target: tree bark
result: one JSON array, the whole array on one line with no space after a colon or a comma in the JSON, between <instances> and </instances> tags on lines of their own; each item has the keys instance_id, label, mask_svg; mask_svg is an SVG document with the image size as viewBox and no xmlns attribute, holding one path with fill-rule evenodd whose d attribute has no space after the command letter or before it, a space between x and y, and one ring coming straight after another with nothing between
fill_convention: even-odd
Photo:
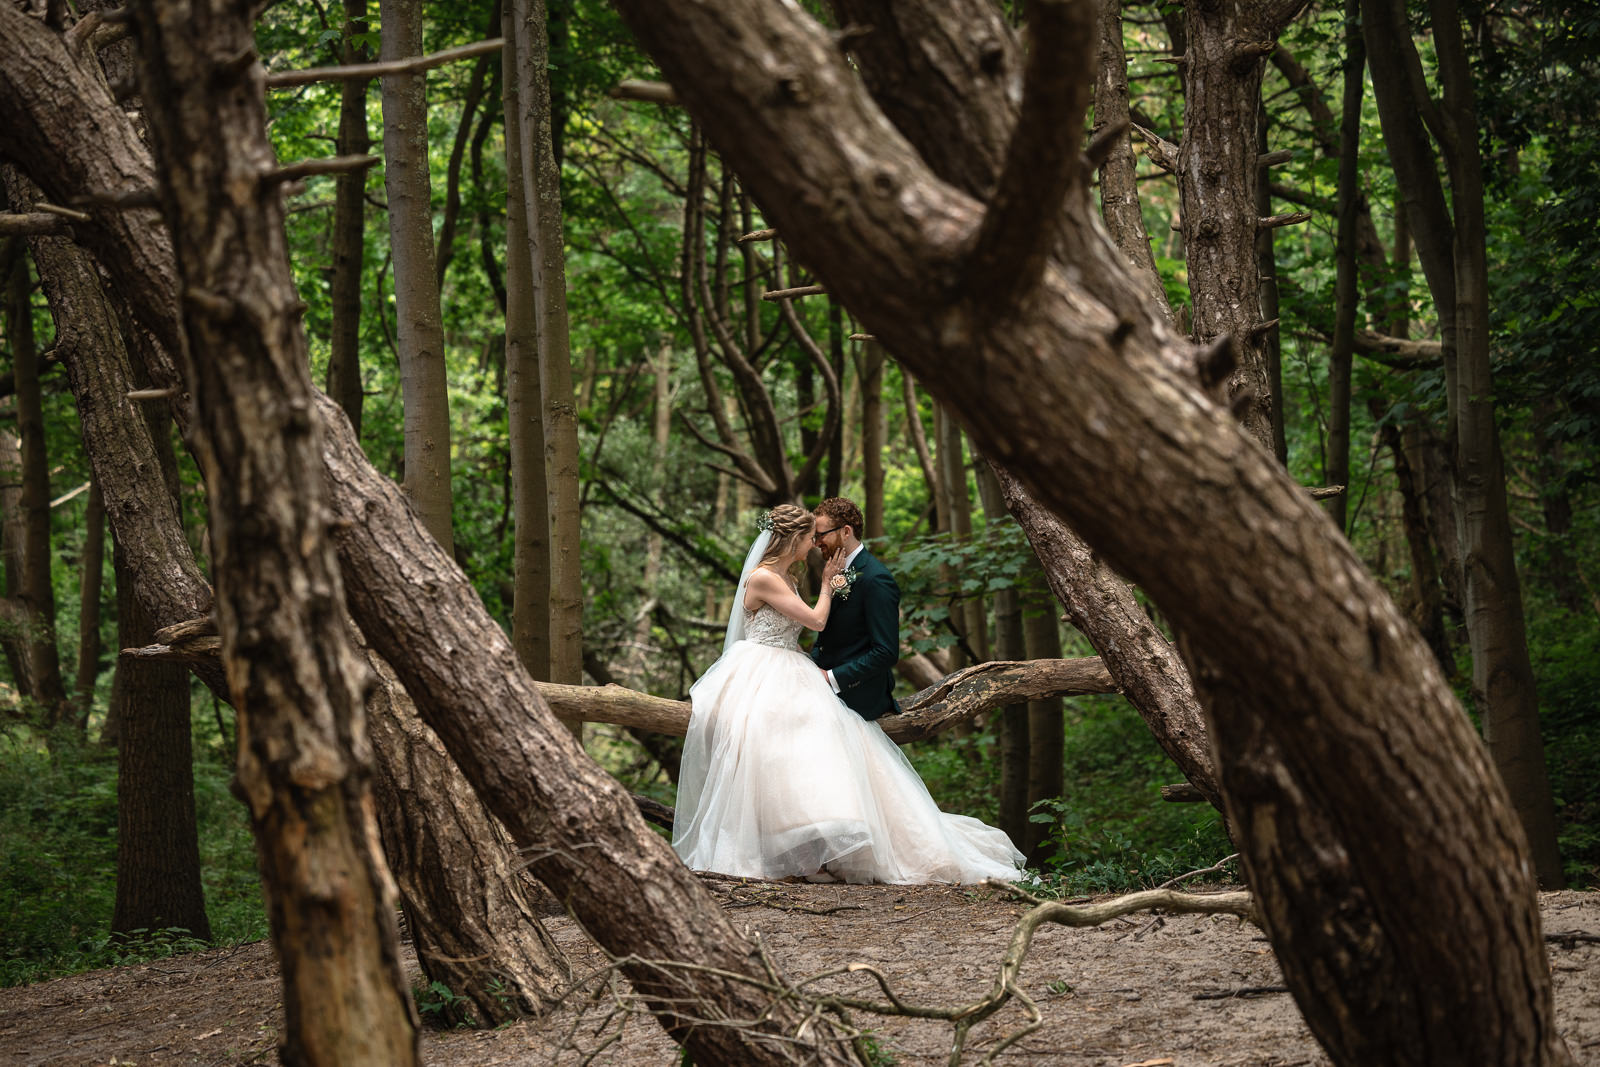
<instances>
[{"instance_id":1,"label":"tree bark","mask_svg":"<svg viewBox=\"0 0 1600 1067\"><path fill-rule=\"evenodd\" d=\"M885 359L882 347L875 341L866 341L860 353L860 388L862 419L862 447L864 539L884 537L884 466L887 428L882 397Z\"/></svg>"},{"instance_id":2,"label":"tree bark","mask_svg":"<svg viewBox=\"0 0 1600 1067\"><path fill-rule=\"evenodd\" d=\"M1287 446L1283 392L1281 328L1272 324L1263 335L1263 363L1271 392L1272 450L1279 463L1287 466ZM1260 297L1260 312L1263 323L1273 323L1280 318L1280 294L1278 282L1275 241L1278 227L1259 229L1256 240L1256 257ZM1273 213L1272 197L1265 167L1259 167L1257 178L1256 205L1259 216L1266 217ZM1267 144L1270 128L1264 101L1258 105L1258 139L1261 144Z\"/></svg>"},{"instance_id":3,"label":"tree bark","mask_svg":"<svg viewBox=\"0 0 1600 1067\"><path fill-rule=\"evenodd\" d=\"M368 171L356 168L336 175L330 282L330 353L326 379L327 391L345 412L359 438L364 398L359 352L364 258L365 189ZM339 156L366 155L371 147L367 115L368 80L350 80L340 83L341 103L336 149ZM340 61L346 65L366 62L371 58L365 48L356 44L352 37L368 32L366 0L345 0Z\"/></svg>"},{"instance_id":4,"label":"tree bark","mask_svg":"<svg viewBox=\"0 0 1600 1067\"><path fill-rule=\"evenodd\" d=\"M563 955L537 919L508 841L432 731L423 722L390 666L368 647L365 658L377 681L369 699L369 721L378 773L374 778L374 798L385 855L395 875L420 964L429 981L439 981L467 1003L448 1006L445 1021L449 1026L468 1021L489 1028L527 1014L542 1014L553 1006L570 983L571 973ZM358 632L353 639L366 647Z\"/></svg>"},{"instance_id":5,"label":"tree bark","mask_svg":"<svg viewBox=\"0 0 1600 1067\"><path fill-rule=\"evenodd\" d=\"M1029 740L1028 755L1027 803L1030 814L1038 801L1062 797L1064 793L1064 749L1065 731L1063 699L1059 697L1042 697L1027 704ZM1056 600L1042 588L1036 594L1026 597L1023 608L1025 651L1028 659L1055 658L1061 656L1062 646ZM1022 841L1016 843L1027 855L1031 866L1042 862L1048 824L1028 821Z\"/></svg>"},{"instance_id":6,"label":"tree bark","mask_svg":"<svg viewBox=\"0 0 1600 1067\"><path fill-rule=\"evenodd\" d=\"M511 0L508 42L514 35L515 67L508 68L507 97L512 76L516 81L520 191L526 216L543 418L542 461L546 470L550 556L548 607L550 615L550 680L567 684L579 684L582 676L582 601L577 424L571 374L559 167L554 154L550 90L549 41L544 0ZM572 724L580 739L582 724Z\"/></svg>"},{"instance_id":7,"label":"tree bark","mask_svg":"<svg viewBox=\"0 0 1600 1067\"><path fill-rule=\"evenodd\" d=\"M1255 194L1262 148L1258 138L1257 111L1264 63L1280 32L1304 5L1304 0L1273 0L1269 2L1196 4L1185 7L1186 38L1182 58L1184 78L1184 135L1178 165L1184 245L1194 311L1193 337L1200 342L1231 336L1239 356L1229 384L1229 396L1243 407L1242 422L1253 437L1272 448L1271 387L1263 350L1255 247L1259 228Z\"/></svg>"},{"instance_id":8,"label":"tree bark","mask_svg":"<svg viewBox=\"0 0 1600 1067\"><path fill-rule=\"evenodd\" d=\"M1147 298L1170 320L1171 309L1153 257L1136 184L1136 160L1128 130L1131 118L1120 0L1099 0L1099 47L1095 96L1093 137L1111 137L1100 171L1101 211L1113 240L1127 259Z\"/></svg>"},{"instance_id":9,"label":"tree bark","mask_svg":"<svg viewBox=\"0 0 1600 1067\"><path fill-rule=\"evenodd\" d=\"M417 1018L399 959L395 888L382 859L373 815L364 698L370 679L347 635L337 562L326 532L331 511L319 461L322 447L283 229L283 211L262 109L263 75L254 53L252 9L164 0L141 0L136 11L147 122L162 174L162 202L181 281L187 377L195 389L193 440L207 484L222 655L240 725L238 781L250 810L284 988L286 1026L280 1055L288 1062L406 1064L417 1060Z\"/></svg>"},{"instance_id":10,"label":"tree bark","mask_svg":"<svg viewBox=\"0 0 1600 1067\"><path fill-rule=\"evenodd\" d=\"M423 73L386 75L382 80L385 171L404 418L405 488L431 534L449 551L453 551L450 422L447 372L435 266L427 132L426 78ZM398 60L423 55L423 20L421 0L380 0L381 61Z\"/></svg>"},{"instance_id":11,"label":"tree bark","mask_svg":"<svg viewBox=\"0 0 1600 1067\"><path fill-rule=\"evenodd\" d=\"M1454 262L1457 379L1454 465L1459 503L1458 519L1466 562L1466 613L1472 650L1474 699L1481 707L1485 741L1528 833L1539 883L1554 890L1566 885L1556 840L1554 807L1540 729L1536 685L1528 651L1520 586L1513 547L1498 427L1496 423L1490 356L1489 296L1483 180L1472 76L1462 36L1461 18L1454 0L1431 0L1430 9L1440 67L1444 151L1455 227Z\"/></svg>"},{"instance_id":12,"label":"tree bark","mask_svg":"<svg viewBox=\"0 0 1600 1067\"><path fill-rule=\"evenodd\" d=\"M1289 986L1336 1063L1397 1063L1457 1058L1500 1063L1571 1063L1556 1027L1526 848L1501 786L1429 653L1319 510L1226 411L1178 369L1193 355L1149 314L1118 314L1140 291L1088 214L1087 179L1074 152L1057 162L1070 176L1064 187L1039 174L1040 194L1028 202L1025 218L1059 217L1069 271L1046 259L1038 275L1019 274L1001 304L978 300L965 273L985 242L1014 223L935 178L867 96L834 39L799 10L728 0L715 9L620 0L624 18L792 247L869 331L947 403L958 403L979 445L1148 591L1208 667L1201 682L1232 822ZM1082 99L1049 72L1085 70L1094 21L1078 3L1043 9L1003 186L1020 180L1038 142L1082 121ZM776 97L769 57L781 55L786 83L805 85L804 104ZM860 195L822 202L813 191L872 176ZM969 112L982 94L961 85Z\"/></svg>"},{"instance_id":13,"label":"tree bark","mask_svg":"<svg viewBox=\"0 0 1600 1067\"><path fill-rule=\"evenodd\" d=\"M202 885L192 767L189 673L185 665L124 659L118 659L109 716L115 718L118 755L117 805L118 819L116 892L111 931L139 941L139 936L177 927L206 942L211 938ZM115 544L113 553L118 582L118 643L123 649L148 644L155 629L133 593L132 570L123 564L125 553Z\"/></svg>"},{"instance_id":14,"label":"tree bark","mask_svg":"<svg viewBox=\"0 0 1600 1067\"><path fill-rule=\"evenodd\" d=\"M6 591L19 603L25 626L17 644L22 671L18 678L20 692L37 703L49 728L61 724L70 714L56 641L50 518L49 464L44 435L42 388L39 377L39 359L34 333L31 300L32 284L26 254L15 256L7 286L6 328L13 361L20 463L20 490L16 498L16 520L5 523L7 561L14 561L15 587Z\"/></svg>"},{"instance_id":15,"label":"tree bark","mask_svg":"<svg viewBox=\"0 0 1600 1067\"><path fill-rule=\"evenodd\" d=\"M1473 660L1473 688L1490 754L1506 785L1532 847L1532 858L1540 883L1554 888L1565 884L1554 830L1554 808L1548 780L1506 501L1503 465L1495 420L1489 352L1487 268L1482 176L1470 72L1461 38L1460 17L1453 2L1430 5L1443 96L1438 104L1417 93L1425 86L1406 18L1373 0L1362 0L1363 21L1379 113L1424 270L1440 318L1445 364L1454 513L1462 560L1463 608ZM1425 122L1438 140L1450 179L1450 210L1447 214Z\"/></svg>"},{"instance_id":16,"label":"tree bark","mask_svg":"<svg viewBox=\"0 0 1600 1067\"><path fill-rule=\"evenodd\" d=\"M946 515L953 546L970 541L972 534L972 501L968 485L962 428L947 405L936 409L937 462L944 496L948 503ZM952 612L962 639L974 662L984 662L990 658L987 614L982 594L966 595L961 588L961 576L951 569L947 580L956 599ZM961 665L952 659L952 666Z\"/></svg>"},{"instance_id":17,"label":"tree bark","mask_svg":"<svg viewBox=\"0 0 1600 1067\"><path fill-rule=\"evenodd\" d=\"M79 606L79 643L74 693L76 727L81 737L86 733L87 721L92 708L103 649L101 634L105 528L106 520L104 497L100 485L91 478L92 482L85 514L85 535L82 554Z\"/></svg>"},{"instance_id":18,"label":"tree bark","mask_svg":"<svg viewBox=\"0 0 1600 1067\"><path fill-rule=\"evenodd\" d=\"M1015 843L1025 841L1028 824L1029 799L1030 733L1029 704L1007 706L1000 715L1000 826ZM1020 597L1015 585L996 591L992 598L994 621L996 658L1004 662L1027 659ZM993 523L1009 517L1002 490L991 466L975 457L975 473L986 522Z\"/></svg>"},{"instance_id":19,"label":"tree bark","mask_svg":"<svg viewBox=\"0 0 1600 1067\"><path fill-rule=\"evenodd\" d=\"M513 564L512 633L519 658L534 678L547 681L551 679L552 571L549 476L545 460L545 410L539 364L538 300L527 190L531 177L524 172L522 78L516 74L521 64L517 23L522 9L514 3L504 8L502 69L506 72L502 93L508 182L506 213L506 375L514 537Z\"/></svg>"},{"instance_id":20,"label":"tree bark","mask_svg":"<svg viewBox=\"0 0 1600 1067\"><path fill-rule=\"evenodd\" d=\"M803 1021L785 1002L774 1008L753 986L769 980L757 948L736 935L708 895L634 814L632 801L580 754L545 709L503 635L449 557L423 531L399 491L368 464L336 404L318 397L318 413L330 437L324 465L344 526L344 558L353 615L388 661L403 664L403 681L481 797L489 798L519 847L533 849L535 872L572 905L587 928L614 955L638 958L628 977L660 1009L667 1026L707 1062L790 1063L807 1057L784 1037ZM26 145L33 178L68 199L79 196L97 174L124 172L153 181L154 164L98 78L49 29L0 4L0 85L18 105L17 122L0 125L0 151ZM97 243L117 290L158 338L179 338L175 255L166 228L129 225L126 212L102 211ZM165 348L144 349L156 381L175 386L181 382ZM707 1016L761 1019L754 1031L696 1027L692 1019ZM459 650L473 649L473 664L493 664L467 684ZM416 588L436 588L442 603L425 605L413 594ZM828 1026L812 1030L813 1042L838 1047ZM370 540L369 523L382 527L386 536ZM742 974L749 982L722 977L716 972ZM397 585L395 567L408 568Z\"/></svg>"},{"instance_id":21,"label":"tree bark","mask_svg":"<svg viewBox=\"0 0 1600 1067\"><path fill-rule=\"evenodd\" d=\"M1350 473L1351 377L1358 306L1356 220L1362 200L1359 155L1362 100L1365 80L1365 50L1360 27L1359 0L1345 0L1344 82L1341 114L1336 245L1335 321L1333 343L1329 356L1329 419L1324 486L1345 486L1345 491L1323 501L1330 518L1341 531L1346 530Z\"/></svg>"}]
</instances>

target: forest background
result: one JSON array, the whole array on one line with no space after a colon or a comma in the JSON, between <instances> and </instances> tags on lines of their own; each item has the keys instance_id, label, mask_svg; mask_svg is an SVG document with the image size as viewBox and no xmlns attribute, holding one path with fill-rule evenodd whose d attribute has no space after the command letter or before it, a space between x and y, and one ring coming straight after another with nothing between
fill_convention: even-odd
<instances>
[{"instance_id":1,"label":"forest background","mask_svg":"<svg viewBox=\"0 0 1600 1067\"><path fill-rule=\"evenodd\" d=\"M581 666L586 678L679 699L719 650L727 593L760 511L778 500L844 493L865 504L872 537L904 589L905 694L972 660L1093 654L1053 607L1028 543L958 427L822 293L781 303L760 296L811 281L772 241L736 242L764 222L679 108L616 87L656 76L607 5L549 4L551 91L561 182L576 467L572 498L551 504L581 521ZM0 745L0 975L5 985L189 946L198 935L232 942L267 934L245 810L228 794L236 730L230 709L180 674L208 931L117 923L119 714L140 714L154 697L113 650L147 642L101 538L105 518L90 479L72 395L49 351L52 318L21 240L4 244L12 432L1 439L7 601L31 610L6 612L5 736ZM1487 185L1495 402L1561 859L1572 885L1600 882L1600 601L1595 592L1596 300L1591 276L1600 185L1600 142L1593 130L1600 15L1592 5L1467 5ZM1261 92L1267 147L1290 155L1271 170L1269 211L1310 217L1266 232L1262 276L1277 303L1282 460L1305 486L1348 485L1330 505L1356 551L1429 637L1469 711L1474 705L1461 598L1437 519L1446 389L1429 293L1414 257L1370 87L1341 112L1346 15L1316 4L1281 37ZM1232 851L1210 806L1163 804L1158 787L1182 779L1125 700L1110 694L1042 703L907 747L942 807L1006 824L1045 877L1072 893L1152 884ZM454 554L495 618L512 626L514 554L506 344L506 161L498 52L439 66L428 74L426 158L448 403L450 523ZM381 166L364 172L358 256L340 258L335 176L308 176L289 198L289 239L317 380L328 380L355 285L361 445L380 470L404 480L406 451L388 188ZM378 12L297 3L268 8L257 37L268 71L301 69L377 53ZM1184 122L1171 6L1127 5L1122 26L1135 122L1175 144ZM1334 356L1340 133L1353 130L1360 196L1377 254L1362 257L1363 341L1343 391ZM349 151L348 96L338 84L312 83L270 93L273 144L284 161ZM1144 152L1138 190L1162 286L1180 319L1190 301L1176 182ZM674 741L594 723L585 731L588 751L633 791L672 803ZM422 50L433 52L499 35L499 7L440 3L428 7ZM176 472L190 544L205 561L204 491L182 448ZM379 152L385 131L374 82L361 133ZM41 495L23 462L46 471L44 548L37 535ZM54 683L33 669L47 644L60 665Z\"/></svg>"}]
</instances>

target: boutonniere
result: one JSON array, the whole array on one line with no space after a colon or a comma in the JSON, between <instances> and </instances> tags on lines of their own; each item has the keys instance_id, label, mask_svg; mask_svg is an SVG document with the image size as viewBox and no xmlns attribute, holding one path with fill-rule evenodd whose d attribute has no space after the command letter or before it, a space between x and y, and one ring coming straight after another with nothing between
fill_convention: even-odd
<instances>
[{"instance_id":1,"label":"boutonniere","mask_svg":"<svg viewBox=\"0 0 1600 1067\"><path fill-rule=\"evenodd\" d=\"M860 577L860 572L854 569L850 569L834 576L830 580L830 586L836 599L841 600L847 599L855 582Z\"/></svg>"}]
</instances>

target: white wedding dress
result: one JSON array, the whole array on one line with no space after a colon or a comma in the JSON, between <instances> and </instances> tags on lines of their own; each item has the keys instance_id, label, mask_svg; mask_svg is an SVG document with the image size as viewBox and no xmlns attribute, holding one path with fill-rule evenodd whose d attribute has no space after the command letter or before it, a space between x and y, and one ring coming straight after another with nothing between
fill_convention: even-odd
<instances>
[{"instance_id":1,"label":"white wedding dress","mask_svg":"<svg viewBox=\"0 0 1600 1067\"><path fill-rule=\"evenodd\" d=\"M822 672L795 643L802 626L765 604L753 612L743 611L742 635L691 689L692 710L680 770L673 847L690 869L763 879L825 874L854 883L975 883L987 879L1017 880L1024 858L1004 832L970 817L941 812L908 760L877 724L863 720L836 697ZM743 582L734 612L742 611Z\"/></svg>"}]
</instances>

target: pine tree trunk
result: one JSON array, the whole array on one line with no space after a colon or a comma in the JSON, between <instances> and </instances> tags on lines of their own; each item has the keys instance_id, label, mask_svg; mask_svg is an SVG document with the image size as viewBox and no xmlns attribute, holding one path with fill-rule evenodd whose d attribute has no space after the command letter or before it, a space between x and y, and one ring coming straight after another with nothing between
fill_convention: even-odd
<instances>
[{"instance_id":1,"label":"pine tree trunk","mask_svg":"<svg viewBox=\"0 0 1600 1067\"><path fill-rule=\"evenodd\" d=\"M359 437L364 397L360 361L360 328L364 271L365 193L367 170L357 169L336 175L329 296L331 317L330 352L326 382L328 394L342 407ZM370 148L367 113L367 98L370 80L342 81L339 124L336 147L339 156L366 155ZM368 31L366 0L345 0L341 63L354 64L368 61L371 56L351 39Z\"/></svg>"},{"instance_id":2,"label":"pine tree trunk","mask_svg":"<svg viewBox=\"0 0 1600 1067\"><path fill-rule=\"evenodd\" d=\"M1473 688L1490 754L1511 795L1531 847L1534 866L1541 884L1555 888L1565 883L1554 830L1554 808L1539 730L1537 696L1527 648L1519 579L1515 567L1490 368L1486 247L1482 173L1471 79L1456 6L1446 0L1430 4L1434 40L1439 58L1441 149L1450 180L1448 217L1430 143L1421 127L1421 109L1432 104L1416 99L1415 50L1404 14L1371 0L1362 0L1363 23L1380 117L1442 328L1455 521L1462 559L1463 613L1473 660Z\"/></svg>"},{"instance_id":3,"label":"pine tree trunk","mask_svg":"<svg viewBox=\"0 0 1600 1067\"><path fill-rule=\"evenodd\" d=\"M1231 335L1238 360L1229 383L1229 396L1243 406L1242 422L1251 435L1271 450L1273 443L1272 389L1264 352L1256 248L1260 217L1257 211L1260 145L1257 116L1265 57L1284 26L1304 5L1304 0L1261 0L1255 3L1196 4L1185 6L1184 79L1184 134L1178 164L1184 246L1194 312L1193 333L1196 340L1209 341Z\"/></svg>"},{"instance_id":4,"label":"pine tree trunk","mask_svg":"<svg viewBox=\"0 0 1600 1067\"><path fill-rule=\"evenodd\" d=\"M450 423L447 372L435 266L427 132L426 80L423 73L390 74L382 78L385 174L404 414L405 488L431 534L449 551L453 551ZM423 51L423 17L421 0L380 0L381 61L418 57Z\"/></svg>"}]
</instances>

